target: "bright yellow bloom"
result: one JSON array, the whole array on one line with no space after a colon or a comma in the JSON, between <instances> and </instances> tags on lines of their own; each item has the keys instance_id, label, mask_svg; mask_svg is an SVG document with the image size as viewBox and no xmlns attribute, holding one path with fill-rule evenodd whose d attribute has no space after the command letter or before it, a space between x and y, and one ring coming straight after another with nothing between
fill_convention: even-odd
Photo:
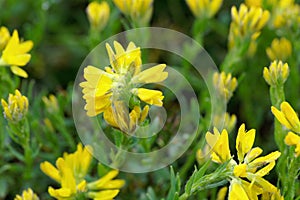
<instances>
[{"instance_id":1,"label":"bright yellow bloom","mask_svg":"<svg viewBox=\"0 0 300 200\"><path fill-rule=\"evenodd\" d=\"M204 18L202 17L208 18L212 18L219 10L222 4L223 0L186 0L186 2L195 17L200 18Z\"/></svg>"},{"instance_id":2,"label":"bright yellow bloom","mask_svg":"<svg viewBox=\"0 0 300 200\"><path fill-rule=\"evenodd\" d=\"M225 129L220 133L215 127L214 129L214 134L210 133L212 132L207 132L205 137L208 144L211 148L212 149L212 153L211 156L213 161L219 163L223 163L231 159L230 148L229 150L228 134L226 129Z\"/></svg>"},{"instance_id":3,"label":"bright yellow bloom","mask_svg":"<svg viewBox=\"0 0 300 200\"><path fill-rule=\"evenodd\" d=\"M236 45L240 45L240 44L243 40L247 40L254 41L259 37L261 29L265 26L269 19L270 15L269 11L263 9L259 7L252 7L249 9L245 4L241 4L239 10L239 12L235 6L232 7L231 11L232 21L230 25L229 38L229 48L233 48Z\"/></svg>"},{"instance_id":4,"label":"bright yellow bloom","mask_svg":"<svg viewBox=\"0 0 300 200\"><path fill-rule=\"evenodd\" d=\"M283 85L287 79L289 75L289 67L287 63L283 63L282 61L274 61L270 64L269 68L265 67L263 71L263 76L266 82L271 86Z\"/></svg>"},{"instance_id":5,"label":"bright yellow bloom","mask_svg":"<svg viewBox=\"0 0 300 200\"><path fill-rule=\"evenodd\" d=\"M256 199L257 195L261 195L263 191L272 193L277 191L277 188L263 178L266 175L273 169L275 165L275 161L281 154L280 152L276 151L269 154L265 156L257 157L263 152L259 147L252 148L254 142L255 134L255 130L246 131L243 123L239 129L238 134L236 140L236 147L239 163L237 164L232 158L230 154L229 146L228 137L227 131L224 129L221 134L215 129L213 134L208 132L206 135L206 140L212 150L212 161L219 163L223 163L231 159L228 166L232 171L233 175L230 180L229 199L240 199L241 195L245 198L242 199Z\"/></svg>"},{"instance_id":6,"label":"bright yellow bloom","mask_svg":"<svg viewBox=\"0 0 300 200\"><path fill-rule=\"evenodd\" d=\"M280 111L272 105L271 110L274 115L278 121L288 129L293 131L297 133L300 133L300 122L297 114L288 102L282 102L280 106L281 110L282 111Z\"/></svg>"},{"instance_id":7,"label":"bright yellow bloom","mask_svg":"<svg viewBox=\"0 0 300 200\"><path fill-rule=\"evenodd\" d=\"M138 109L133 107L128 112L129 103L132 98L136 98L150 105L162 106L164 97L160 91L142 88L138 88L139 84L155 83L164 81L168 77L168 72L165 72L166 65L162 64L152 67L141 72L141 65L142 65L140 48L135 46L135 44L130 42L126 50L118 42L114 42L115 52L112 49L108 44L106 46L112 68L106 66L105 71L92 66L87 66L84 70L84 74L85 82L80 83L80 85L83 89L83 97L86 101L85 109L88 116L95 116L104 112L104 119L110 124L115 127L119 127L124 131L128 131L133 130L128 127L134 127L137 125L130 125L130 122L145 119L145 114L148 113L148 108L142 112L132 111Z\"/></svg>"},{"instance_id":8,"label":"bright yellow bloom","mask_svg":"<svg viewBox=\"0 0 300 200\"><path fill-rule=\"evenodd\" d=\"M2 55L0 59L0 66L10 66L12 72L17 75L26 78L28 77L27 73L22 69L18 66L23 66L27 64L30 60L31 56L28 52L32 49L33 45L33 42L29 40L29 41L22 42L21 43L19 38L18 33L15 29L13 33L13 34L9 40L2 53Z\"/></svg>"},{"instance_id":9,"label":"bright yellow bloom","mask_svg":"<svg viewBox=\"0 0 300 200\"><path fill-rule=\"evenodd\" d=\"M94 1L90 3L89 4L86 9L87 15L92 28L96 29L100 31L104 29L108 21L110 13L110 9L108 3L105 1L104 1L100 3Z\"/></svg>"},{"instance_id":10,"label":"bright yellow bloom","mask_svg":"<svg viewBox=\"0 0 300 200\"><path fill-rule=\"evenodd\" d=\"M296 146L295 151L296 157L300 156L300 136L295 134L292 132L288 132L288 133L285 138L285 143L290 146Z\"/></svg>"},{"instance_id":11,"label":"bright yellow bloom","mask_svg":"<svg viewBox=\"0 0 300 200\"><path fill-rule=\"evenodd\" d=\"M39 197L33 192L31 188L27 188L29 189L23 191L22 194L22 196L18 195L17 194L15 198L13 199L15 200L39 200Z\"/></svg>"},{"instance_id":12,"label":"bright yellow bloom","mask_svg":"<svg viewBox=\"0 0 300 200\"><path fill-rule=\"evenodd\" d=\"M71 199L75 198L82 193L86 193L90 198L95 199L112 199L119 193L119 189L126 183L122 180L111 180L118 175L118 170L114 170L110 172L105 176L97 181L89 183L86 182L85 177L89 169L92 157L90 153L92 147L85 147L83 148L81 144L78 144L77 151L71 154L64 153L63 157L58 158L56 162L56 167L46 161L46 162L41 163L40 167L43 172L61 185L61 188L55 189L50 186L48 189L49 194L53 197L57 199Z\"/></svg>"},{"instance_id":13,"label":"bright yellow bloom","mask_svg":"<svg viewBox=\"0 0 300 200\"><path fill-rule=\"evenodd\" d=\"M215 72L213 75L213 83L215 88L221 96L225 98L226 102L228 102L232 96L233 94L233 93L237 87L238 83L236 78L234 77L232 77L231 73L226 74L225 72L220 72L222 73Z\"/></svg>"},{"instance_id":14,"label":"bright yellow bloom","mask_svg":"<svg viewBox=\"0 0 300 200\"><path fill-rule=\"evenodd\" d=\"M8 29L6 27L2 26L1 28L0 26L0 51L2 51L7 44L10 38L10 34Z\"/></svg>"},{"instance_id":15,"label":"bright yellow bloom","mask_svg":"<svg viewBox=\"0 0 300 200\"><path fill-rule=\"evenodd\" d=\"M262 5L262 0L245 0L245 2L246 6L251 7L261 7Z\"/></svg>"},{"instance_id":16,"label":"bright yellow bloom","mask_svg":"<svg viewBox=\"0 0 300 200\"><path fill-rule=\"evenodd\" d=\"M274 28L280 28L285 27L289 28L294 26L299 27L300 23L300 8L299 4L295 3L295 1L293 0L280 0L275 2L275 5L273 5L272 22Z\"/></svg>"},{"instance_id":17,"label":"bright yellow bloom","mask_svg":"<svg viewBox=\"0 0 300 200\"><path fill-rule=\"evenodd\" d=\"M15 95L11 94L9 94L8 101L7 103L4 99L1 99L2 106L4 110L4 117L8 120L14 122L18 122L22 120L24 118L28 111L28 100L26 96L22 96L22 95L19 90L15 90Z\"/></svg>"},{"instance_id":18,"label":"bright yellow bloom","mask_svg":"<svg viewBox=\"0 0 300 200\"><path fill-rule=\"evenodd\" d=\"M283 37L283 38L278 39L276 38L272 41L271 46L266 49L266 52L270 60L280 60L285 61L291 56L292 52L292 45L290 41Z\"/></svg>"},{"instance_id":19,"label":"bright yellow bloom","mask_svg":"<svg viewBox=\"0 0 300 200\"><path fill-rule=\"evenodd\" d=\"M51 94L51 96L50 94L48 99L46 96L42 97L42 99L45 105L47 110L50 112L54 112L54 113L58 111L59 111L59 107L57 99L54 95Z\"/></svg>"},{"instance_id":20,"label":"bright yellow bloom","mask_svg":"<svg viewBox=\"0 0 300 200\"><path fill-rule=\"evenodd\" d=\"M153 0L113 0L114 3L122 13L130 18L135 22L140 25L145 25L149 22L152 15L153 9Z\"/></svg>"}]
</instances>

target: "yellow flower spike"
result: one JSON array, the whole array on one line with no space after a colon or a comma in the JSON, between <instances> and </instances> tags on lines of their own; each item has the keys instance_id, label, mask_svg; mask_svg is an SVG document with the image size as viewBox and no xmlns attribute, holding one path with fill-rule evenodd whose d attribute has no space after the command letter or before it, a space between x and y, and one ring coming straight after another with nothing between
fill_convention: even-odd
<instances>
[{"instance_id":1,"label":"yellow flower spike","mask_svg":"<svg viewBox=\"0 0 300 200\"><path fill-rule=\"evenodd\" d=\"M236 147L238 154L238 159L240 163L244 160L244 158L245 154L249 152L251 149L254 143L255 135L255 129L252 129L246 132L245 129L245 124L242 124L239 129L238 132L238 134L236 140Z\"/></svg>"},{"instance_id":2,"label":"yellow flower spike","mask_svg":"<svg viewBox=\"0 0 300 200\"><path fill-rule=\"evenodd\" d=\"M212 18L219 10L222 5L223 0L186 0L186 2L195 17L199 18L199 19L204 17L207 18Z\"/></svg>"},{"instance_id":3,"label":"yellow flower spike","mask_svg":"<svg viewBox=\"0 0 300 200\"><path fill-rule=\"evenodd\" d=\"M149 21L151 17L153 9L152 3L153 5L153 0L113 0L114 3L122 13L132 19L132 20L140 25L146 25Z\"/></svg>"},{"instance_id":4,"label":"yellow flower spike","mask_svg":"<svg viewBox=\"0 0 300 200\"><path fill-rule=\"evenodd\" d=\"M266 10L262 10L262 8L258 7L251 7L249 10L248 8L245 4L241 4L239 10L239 12L235 6L233 6L231 10L232 22L231 21L230 27L228 43L229 48L233 48L234 47L237 40L238 38L238 41L242 41L248 38L252 38L251 41L253 42L256 40L260 33L261 29L265 26L268 21L270 17L270 13Z\"/></svg>"},{"instance_id":5,"label":"yellow flower spike","mask_svg":"<svg viewBox=\"0 0 300 200\"><path fill-rule=\"evenodd\" d=\"M231 73L225 74L225 72L220 72L222 73L215 72L213 75L213 83L215 88L218 92L220 95L224 97L226 101L229 101L233 94L238 84L237 81L238 80L234 77L232 77Z\"/></svg>"},{"instance_id":6,"label":"yellow flower spike","mask_svg":"<svg viewBox=\"0 0 300 200\"><path fill-rule=\"evenodd\" d=\"M20 90L15 90L15 95L11 94L9 94L8 101L7 103L4 99L1 99L1 103L3 108L4 108L4 117L8 120L16 123L24 119L28 111L28 105L29 105L27 97L23 96L22 95L19 91Z\"/></svg>"},{"instance_id":7,"label":"yellow flower spike","mask_svg":"<svg viewBox=\"0 0 300 200\"><path fill-rule=\"evenodd\" d=\"M94 1L90 3L89 4L86 9L87 15L92 28L99 30L97 31L102 31L105 27L108 21L110 13L110 9L108 3L105 1L104 1L100 3Z\"/></svg>"},{"instance_id":8,"label":"yellow flower spike","mask_svg":"<svg viewBox=\"0 0 300 200\"><path fill-rule=\"evenodd\" d=\"M249 199L247 194L242 186L242 184L238 181L234 179L231 183L229 189L229 195L228 199L231 200L242 200L240 199L247 200L251 200Z\"/></svg>"},{"instance_id":9,"label":"yellow flower spike","mask_svg":"<svg viewBox=\"0 0 300 200\"><path fill-rule=\"evenodd\" d=\"M233 174L237 177L245 177L247 176L246 171L247 165L245 164L241 164L237 165L234 167Z\"/></svg>"},{"instance_id":10,"label":"yellow flower spike","mask_svg":"<svg viewBox=\"0 0 300 200\"><path fill-rule=\"evenodd\" d=\"M286 134L285 140L284 140L286 144L290 146L294 146L294 145L296 146L295 151L295 156L298 157L300 156L300 136L297 135L291 132L288 132L287 136Z\"/></svg>"},{"instance_id":11,"label":"yellow flower spike","mask_svg":"<svg viewBox=\"0 0 300 200\"><path fill-rule=\"evenodd\" d=\"M270 65L269 68L267 68L265 67L263 71L263 76L266 82L271 86L275 86L284 84L288 77L289 73L289 67L287 63L284 63L281 61L274 60Z\"/></svg>"},{"instance_id":12,"label":"yellow flower spike","mask_svg":"<svg viewBox=\"0 0 300 200\"><path fill-rule=\"evenodd\" d=\"M281 107L281 111L280 111L272 105L271 110L274 115L279 122L287 128L297 133L300 133L300 122L298 117L296 113L293 108L292 108L288 102L282 102L280 106Z\"/></svg>"},{"instance_id":13,"label":"yellow flower spike","mask_svg":"<svg viewBox=\"0 0 300 200\"><path fill-rule=\"evenodd\" d=\"M211 148L213 152L218 158L213 160L219 161L217 160L221 161L222 164L232 158L231 157L229 146L228 135L228 134L226 130L224 129L221 133L220 135L219 131L215 128L214 129L214 134L207 132L205 137L208 144Z\"/></svg>"},{"instance_id":14,"label":"yellow flower spike","mask_svg":"<svg viewBox=\"0 0 300 200\"><path fill-rule=\"evenodd\" d=\"M292 45L290 41L283 37L284 38L277 39L279 38L276 38L272 41L271 46L266 49L266 52L270 60L280 60L285 61L291 56L292 52Z\"/></svg>"},{"instance_id":15,"label":"yellow flower spike","mask_svg":"<svg viewBox=\"0 0 300 200\"><path fill-rule=\"evenodd\" d=\"M17 196L13 199L15 200L39 200L39 197L33 192L31 188L26 189L28 190L23 190L21 197L20 195L15 195Z\"/></svg>"}]
</instances>

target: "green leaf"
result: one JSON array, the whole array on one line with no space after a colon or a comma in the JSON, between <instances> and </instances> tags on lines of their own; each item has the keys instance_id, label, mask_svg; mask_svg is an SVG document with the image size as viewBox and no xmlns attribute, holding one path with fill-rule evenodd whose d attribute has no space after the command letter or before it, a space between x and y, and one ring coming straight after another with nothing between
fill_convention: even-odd
<instances>
[{"instance_id":1,"label":"green leaf","mask_svg":"<svg viewBox=\"0 0 300 200\"><path fill-rule=\"evenodd\" d=\"M167 200L173 200L178 199L179 196L178 196L180 192L180 178L178 173L175 175L172 165L170 168L170 178L171 184L169 192L167 198Z\"/></svg>"}]
</instances>

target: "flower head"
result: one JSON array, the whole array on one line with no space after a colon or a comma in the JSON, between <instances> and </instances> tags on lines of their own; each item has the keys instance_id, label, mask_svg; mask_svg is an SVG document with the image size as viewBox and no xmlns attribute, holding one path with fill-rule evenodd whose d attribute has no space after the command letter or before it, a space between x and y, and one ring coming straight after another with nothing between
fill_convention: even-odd
<instances>
[{"instance_id":1,"label":"flower head","mask_svg":"<svg viewBox=\"0 0 300 200\"><path fill-rule=\"evenodd\" d=\"M231 10L232 21L230 25L229 38L229 48L233 48L236 45L240 45L241 42L245 40L254 41L259 37L261 29L265 26L269 19L270 15L269 11L263 9L259 7L252 7L249 9L245 4L241 4L238 11L234 5Z\"/></svg>"},{"instance_id":2,"label":"flower head","mask_svg":"<svg viewBox=\"0 0 300 200\"><path fill-rule=\"evenodd\" d=\"M96 181L89 183L85 180L85 176L86 176L91 163L92 155L88 152L92 150L89 146L83 148L81 144L78 144L77 151L71 154L65 153L63 157L58 158L56 162L56 167L46 161L41 163L40 167L43 172L61 185L61 188L55 189L50 186L48 189L49 195L57 199L61 199L74 198L84 192L89 198L95 199L99 199L103 198L108 199L112 199L119 193L119 189L124 185L124 181L119 179L111 180L118 175L118 170L114 170L108 173L107 175Z\"/></svg>"},{"instance_id":3,"label":"flower head","mask_svg":"<svg viewBox=\"0 0 300 200\"><path fill-rule=\"evenodd\" d=\"M287 63L282 63L284 62L280 61L279 62L276 60L270 64L269 68L265 67L263 71L263 76L266 82L271 86L283 85L287 79L289 75L289 67Z\"/></svg>"},{"instance_id":4,"label":"flower head","mask_svg":"<svg viewBox=\"0 0 300 200\"><path fill-rule=\"evenodd\" d=\"M12 35L8 41L7 44L2 52L2 55L0 59L0 66L10 66L12 72L17 75L26 78L28 77L27 73L22 69L18 66L23 66L27 64L30 60L31 56L28 52L32 49L33 45L33 42L29 40L29 41L22 42L21 43L19 38L18 33L15 29Z\"/></svg>"},{"instance_id":5,"label":"flower head","mask_svg":"<svg viewBox=\"0 0 300 200\"><path fill-rule=\"evenodd\" d=\"M7 103L4 99L1 99L2 106L4 110L4 117L8 120L15 123L20 121L24 118L27 113L28 109L28 101L27 97L22 95L19 90L15 90L15 95L11 94L10 93L8 99Z\"/></svg>"},{"instance_id":6,"label":"flower head","mask_svg":"<svg viewBox=\"0 0 300 200\"><path fill-rule=\"evenodd\" d=\"M274 28L281 28L285 27L289 28L294 27L299 28L300 22L300 8L299 4L295 3L295 1L293 0L278 0L280 1L275 1L275 3L273 3L272 24Z\"/></svg>"},{"instance_id":7,"label":"flower head","mask_svg":"<svg viewBox=\"0 0 300 200\"><path fill-rule=\"evenodd\" d=\"M113 126L130 133L137 124L133 125L136 122L140 122L145 119L149 108L145 107L141 112L140 103L143 102L150 105L162 106L164 97L161 91L143 88L139 88L139 84L155 83L163 81L167 78L168 73L163 70L167 67L163 64L157 65L148 69L141 71L141 53L140 48L136 47L134 43L130 42L126 50L118 42L114 42L115 52L107 43L107 51L109 56L111 67L106 67L104 71L92 66L87 66L84 70L84 74L85 82L80 83L80 85L83 89L83 97L86 101L86 105L85 107L88 116L95 116L104 112L104 119ZM139 101L135 105L130 106L131 99L136 99Z\"/></svg>"},{"instance_id":8,"label":"flower head","mask_svg":"<svg viewBox=\"0 0 300 200\"><path fill-rule=\"evenodd\" d=\"M204 17L207 18L212 18L219 10L222 4L223 0L186 0L186 2L195 17L200 18Z\"/></svg>"},{"instance_id":9,"label":"flower head","mask_svg":"<svg viewBox=\"0 0 300 200\"><path fill-rule=\"evenodd\" d=\"M153 10L153 5L152 7L153 1L154 0L113 0L114 3L123 14L127 16L132 20L138 24L141 25L146 25L149 21L151 17Z\"/></svg>"},{"instance_id":10,"label":"flower head","mask_svg":"<svg viewBox=\"0 0 300 200\"><path fill-rule=\"evenodd\" d=\"M92 28L96 29L100 31L104 29L108 21L110 13L110 9L108 3L105 1L104 1L100 3L94 1L90 3L89 4L86 9L87 15Z\"/></svg>"},{"instance_id":11,"label":"flower head","mask_svg":"<svg viewBox=\"0 0 300 200\"><path fill-rule=\"evenodd\" d=\"M29 189L23 191L21 196L19 195L15 195L17 196L13 199L15 200L39 200L39 197L33 192L31 188L27 188Z\"/></svg>"},{"instance_id":12,"label":"flower head","mask_svg":"<svg viewBox=\"0 0 300 200\"><path fill-rule=\"evenodd\" d=\"M280 106L280 111L272 105L271 110L274 115L280 123L286 127L288 129L293 131L297 133L300 133L300 122L297 114L288 102L282 102Z\"/></svg>"},{"instance_id":13,"label":"flower head","mask_svg":"<svg viewBox=\"0 0 300 200\"><path fill-rule=\"evenodd\" d=\"M291 56L292 52L292 45L290 41L285 38L282 38L278 39L276 38L272 41L271 46L266 49L266 52L270 60L280 60L285 61Z\"/></svg>"},{"instance_id":14,"label":"flower head","mask_svg":"<svg viewBox=\"0 0 300 200\"><path fill-rule=\"evenodd\" d=\"M225 72L220 72L222 73L215 72L213 75L213 83L215 88L220 96L224 97L227 103L229 101L233 94L233 93L237 87L238 83L236 78L234 77L232 77L231 73L226 74Z\"/></svg>"},{"instance_id":15,"label":"flower head","mask_svg":"<svg viewBox=\"0 0 300 200\"><path fill-rule=\"evenodd\" d=\"M263 178L267 174L273 169L275 165L275 161L281 154L280 152L276 151L269 154L265 156L257 157L262 153L262 149L258 147L252 148L254 142L255 134L255 130L246 131L243 123L239 129L238 134L236 140L236 147L238 158L238 163L232 159L229 148L228 135L226 130L223 130L221 134L216 130L214 130L214 135L208 132L206 135L206 140L212 150L211 156L213 161L219 163L223 163L231 159L228 166L232 171L233 176L230 178L229 199L235 199L238 197L243 197L243 199L253 199L264 192L268 192L273 193L277 191L277 188Z\"/></svg>"}]
</instances>

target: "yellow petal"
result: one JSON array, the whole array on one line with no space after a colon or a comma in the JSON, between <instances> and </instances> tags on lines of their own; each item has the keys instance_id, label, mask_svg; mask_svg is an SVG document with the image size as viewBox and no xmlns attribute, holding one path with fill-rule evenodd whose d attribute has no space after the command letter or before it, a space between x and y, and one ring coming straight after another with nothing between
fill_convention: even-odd
<instances>
[{"instance_id":1,"label":"yellow petal","mask_svg":"<svg viewBox=\"0 0 300 200\"><path fill-rule=\"evenodd\" d=\"M162 106L163 104L162 100L164 99L164 96L163 96L161 91L156 90L152 90L143 88L138 88L137 90L133 90L133 94L134 93L143 101L151 105Z\"/></svg>"},{"instance_id":2,"label":"yellow petal","mask_svg":"<svg viewBox=\"0 0 300 200\"><path fill-rule=\"evenodd\" d=\"M155 66L145 70L138 74L138 80L134 81L137 83L156 83L164 81L168 76L168 72L164 72L164 70L166 67L166 65L165 64L162 64Z\"/></svg>"},{"instance_id":3,"label":"yellow petal","mask_svg":"<svg viewBox=\"0 0 300 200\"><path fill-rule=\"evenodd\" d=\"M53 179L59 183L61 182L61 177L59 171L50 163L46 161L40 164L40 168L43 172L44 173L48 176Z\"/></svg>"},{"instance_id":4,"label":"yellow petal","mask_svg":"<svg viewBox=\"0 0 300 200\"><path fill-rule=\"evenodd\" d=\"M12 72L13 73L18 76L25 78L28 78L28 76L27 72L22 69L22 68L15 66L11 66L10 68Z\"/></svg>"},{"instance_id":5,"label":"yellow petal","mask_svg":"<svg viewBox=\"0 0 300 200\"><path fill-rule=\"evenodd\" d=\"M300 143L300 136L297 135L292 132L288 132L288 133L285 138L285 143L288 145L296 145Z\"/></svg>"}]
</instances>

